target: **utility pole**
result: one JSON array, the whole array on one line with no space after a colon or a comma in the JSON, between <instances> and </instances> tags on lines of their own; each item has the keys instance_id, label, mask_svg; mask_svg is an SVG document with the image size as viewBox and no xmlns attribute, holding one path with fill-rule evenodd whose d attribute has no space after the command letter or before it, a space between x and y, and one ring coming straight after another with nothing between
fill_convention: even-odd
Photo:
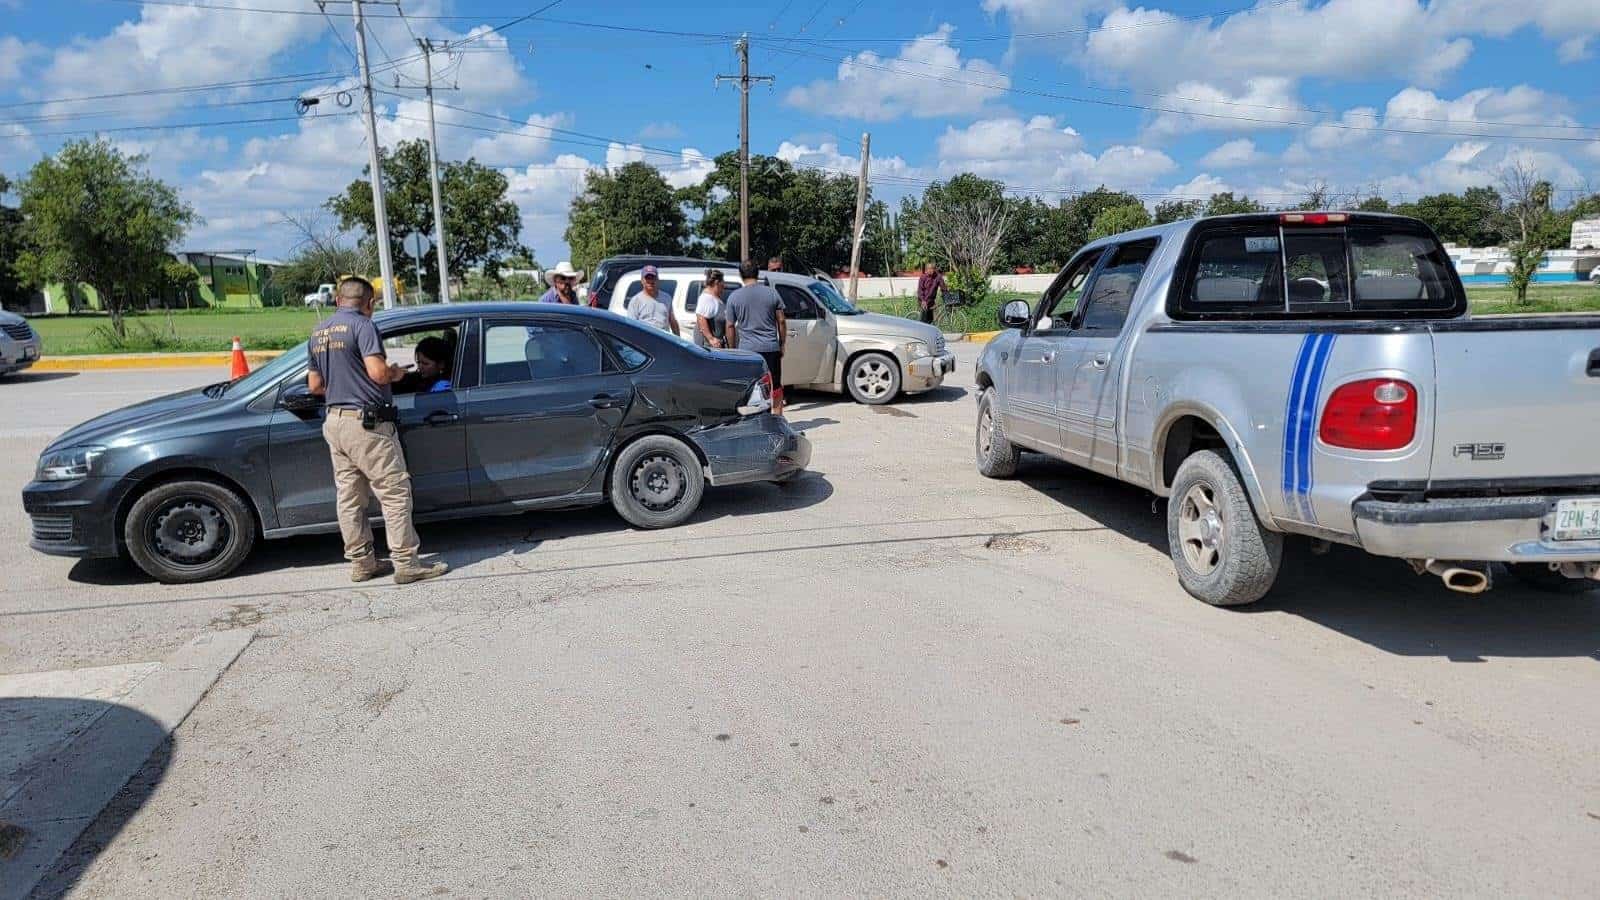
<instances>
[{"instance_id":1,"label":"utility pole","mask_svg":"<svg viewBox=\"0 0 1600 900\"><path fill-rule=\"evenodd\" d=\"M381 278L383 283L383 304L385 309L392 309L395 304L394 274L390 247L381 169L381 161L376 126L371 76L368 64L362 12L362 0L351 0L359 68L362 75L369 160Z\"/></svg>"},{"instance_id":2,"label":"utility pole","mask_svg":"<svg viewBox=\"0 0 1600 900\"><path fill-rule=\"evenodd\" d=\"M428 103L429 142L430 160L430 176L434 217L434 245L439 274L439 300L443 303L450 304L448 267L445 241L444 210L442 205L433 96L433 87L431 69L431 55L434 50L433 40L419 38L416 43L422 49L426 76L426 95Z\"/></svg>"},{"instance_id":3,"label":"utility pole","mask_svg":"<svg viewBox=\"0 0 1600 900\"><path fill-rule=\"evenodd\" d=\"M867 193L870 155L870 133L863 132L861 144L861 162L856 201L850 266L849 299L853 304L857 298L857 291L861 243L864 235L865 223L864 218Z\"/></svg>"},{"instance_id":4,"label":"utility pole","mask_svg":"<svg viewBox=\"0 0 1600 900\"><path fill-rule=\"evenodd\" d=\"M752 82L774 83L774 77L765 75L753 76L749 75L749 47L747 35L743 35L734 45L740 60L740 72L738 76L716 75L716 84L720 85L724 81L734 81L738 83L741 93L740 135L740 208L741 262L750 259L748 172L749 168L749 90Z\"/></svg>"}]
</instances>

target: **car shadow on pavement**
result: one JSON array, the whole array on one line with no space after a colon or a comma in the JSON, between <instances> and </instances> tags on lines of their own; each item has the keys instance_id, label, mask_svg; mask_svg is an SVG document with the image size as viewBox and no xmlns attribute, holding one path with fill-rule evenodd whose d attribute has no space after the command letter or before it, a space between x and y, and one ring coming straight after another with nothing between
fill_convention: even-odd
<instances>
[{"instance_id":1,"label":"car shadow on pavement","mask_svg":"<svg viewBox=\"0 0 1600 900\"><path fill-rule=\"evenodd\" d=\"M839 405L850 406L857 405L856 401L844 394L794 388L785 388L786 394L793 402L786 403L785 416L791 416L795 413L828 409ZM888 406L913 406L956 401L968 396L968 390L960 386L947 384L929 391L915 394L903 394Z\"/></svg>"},{"instance_id":2,"label":"car shadow on pavement","mask_svg":"<svg viewBox=\"0 0 1600 900\"><path fill-rule=\"evenodd\" d=\"M610 532L623 533L633 530L608 504L577 509L533 511L513 516L494 516L417 524L424 558L441 558L455 570L464 570L487 559L530 552L550 541ZM755 483L718 487L708 486L700 506L687 524L698 524L725 518L799 510L825 502L835 491L824 473L809 469L785 484ZM260 542L244 563L218 583L226 583L239 578L342 563L342 544L337 533L298 536ZM70 581L101 586L126 586L149 583L151 579L129 562L113 559L79 560L67 574ZM374 527L380 555L388 556L382 527Z\"/></svg>"},{"instance_id":3,"label":"car shadow on pavement","mask_svg":"<svg viewBox=\"0 0 1600 900\"><path fill-rule=\"evenodd\" d=\"M1286 543L1281 574L1271 593L1255 604L1232 608L1242 614L1283 613L1295 615L1390 653L1406 656L1438 656L1457 661L1482 661L1489 657L1587 657L1600 660L1600 591L1573 595L1553 594L1530 589L1505 574L1496 574L1494 590L1477 596L1449 591L1435 576L1417 576L1403 560L1373 556L1356 548L1336 545L1319 554L1308 539L1291 537ZM1033 454L1024 454L1016 480L1134 541L1167 555L1166 505L1143 489L1067 464ZM1184 597L1173 574L1174 597Z\"/></svg>"},{"instance_id":4,"label":"car shadow on pavement","mask_svg":"<svg viewBox=\"0 0 1600 900\"><path fill-rule=\"evenodd\" d=\"M23 372L0 376L0 385L13 384L39 383L76 377L79 373L75 371L40 371L38 372Z\"/></svg>"},{"instance_id":5,"label":"car shadow on pavement","mask_svg":"<svg viewBox=\"0 0 1600 900\"><path fill-rule=\"evenodd\" d=\"M172 759L172 740L161 723L133 707L96 700L65 697L0 697L0 721L9 735L0 741L0 896L61 897L71 892L88 868L148 800L165 775ZM127 782L120 783L114 767L107 769L106 754L146 747L154 748ZM24 887L37 881L31 892ZM82 771L65 771L65 765Z\"/></svg>"}]
</instances>

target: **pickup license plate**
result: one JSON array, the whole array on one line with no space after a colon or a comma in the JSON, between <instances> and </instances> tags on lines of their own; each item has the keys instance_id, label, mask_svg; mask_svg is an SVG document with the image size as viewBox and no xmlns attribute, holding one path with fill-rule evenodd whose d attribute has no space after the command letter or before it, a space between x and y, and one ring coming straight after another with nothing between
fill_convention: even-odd
<instances>
[{"instance_id":1,"label":"pickup license plate","mask_svg":"<svg viewBox=\"0 0 1600 900\"><path fill-rule=\"evenodd\" d=\"M1551 535L1554 541L1581 541L1600 540L1600 498L1574 498L1558 500Z\"/></svg>"}]
</instances>

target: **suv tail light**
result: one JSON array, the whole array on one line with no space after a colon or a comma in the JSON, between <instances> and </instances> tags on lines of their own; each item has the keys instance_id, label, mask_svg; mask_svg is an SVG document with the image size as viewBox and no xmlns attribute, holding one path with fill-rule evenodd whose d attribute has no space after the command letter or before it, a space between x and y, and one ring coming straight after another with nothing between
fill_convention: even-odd
<instances>
[{"instance_id":1,"label":"suv tail light","mask_svg":"<svg viewBox=\"0 0 1600 900\"><path fill-rule=\"evenodd\" d=\"M1361 450L1395 450L1408 446L1415 436L1418 410L1417 391L1411 383L1395 379L1367 379L1342 385L1333 392L1325 406L1318 434L1324 443L1338 447Z\"/></svg>"},{"instance_id":2,"label":"suv tail light","mask_svg":"<svg viewBox=\"0 0 1600 900\"><path fill-rule=\"evenodd\" d=\"M763 372L762 376L756 381L752 383L750 394L737 410L740 415L751 415L770 410L772 405L773 382L770 372Z\"/></svg>"}]
</instances>

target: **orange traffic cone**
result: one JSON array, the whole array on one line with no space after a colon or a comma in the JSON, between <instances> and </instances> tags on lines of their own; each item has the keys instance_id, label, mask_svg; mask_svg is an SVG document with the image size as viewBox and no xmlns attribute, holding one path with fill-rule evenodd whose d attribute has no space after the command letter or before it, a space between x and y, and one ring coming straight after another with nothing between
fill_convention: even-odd
<instances>
[{"instance_id":1,"label":"orange traffic cone","mask_svg":"<svg viewBox=\"0 0 1600 900\"><path fill-rule=\"evenodd\" d=\"M234 336L232 344L230 379L237 379L249 374L250 369L239 337Z\"/></svg>"}]
</instances>

